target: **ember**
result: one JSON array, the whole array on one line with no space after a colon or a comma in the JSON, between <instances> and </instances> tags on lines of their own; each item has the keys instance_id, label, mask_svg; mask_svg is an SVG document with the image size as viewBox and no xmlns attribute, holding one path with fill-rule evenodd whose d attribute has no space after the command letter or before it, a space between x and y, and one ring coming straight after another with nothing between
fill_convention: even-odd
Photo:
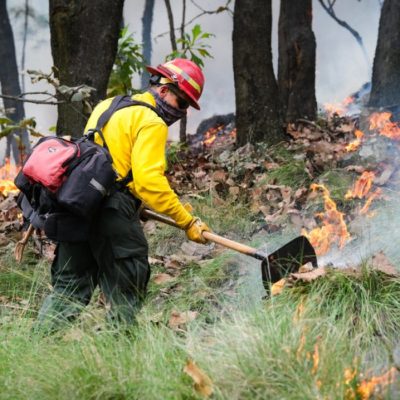
<instances>
[{"instance_id":1,"label":"ember","mask_svg":"<svg viewBox=\"0 0 400 400\"><path fill-rule=\"evenodd\" d=\"M316 250L317 255L321 255L327 253L333 243L337 243L340 248L342 248L350 237L344 218L344 214L338 211L336 204L331 198L328 190L324 185L312 184L311 188L314 192L318 190L322 191L324 200L325 212L316 214L316 217L320 218L324 224L322 227L316 228L309 232L307 232L303 229L302 234L307 237Z\"/></svg>"},{"instance_id":2,"label":"ember","mask_svg":"<svg viewBox=\"0 0 400 400\"><path fill-rule=\"evenodd\" d=\"M19 192L15 185L13 181L19 170L19 168L11 164L8 158L5 163L0 169L0 195L6 197L10 194L15 194Z\"/></svg>"},{"instance_id":3,"label":"ember","mask_svg":"<svg viewBox=\"0 0 400 400\"><path fill-rule=\"evenodd\" d=\"M384 112L380 113L373 113L370 117L370 129L378 131L380 135L385 136L394 140L400 140L400 126L396 123L391 121L392 113L390 112Z\"/></svg>"}]
</instances>

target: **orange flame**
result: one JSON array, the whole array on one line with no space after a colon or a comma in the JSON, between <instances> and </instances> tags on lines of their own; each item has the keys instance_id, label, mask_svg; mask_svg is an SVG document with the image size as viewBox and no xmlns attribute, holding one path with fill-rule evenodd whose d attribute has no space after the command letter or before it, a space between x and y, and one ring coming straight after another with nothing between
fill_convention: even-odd
<instances>
[{"instance_id":1,"label":"orange flame","mask_svg":"<svg viewBox=\"0 0 400 400\"><path fill-rule=\"evenodd\" d=\"M302 234L307 237L316 250L317 255L321 255L327 253L333 243L337 243L341 249L350 237L344 218L344 214L338 211L336 204L331 198L328 190L324 185L312 184L310 188L314 191L321 190L323 194L324 202L325 212L316 214L322 221L324 225L322 227L316 228L309 232L306 232L303 228Z\"/></svg>"},{"instance_id":2,"label":"orange flame","mask_svg":"<svg viewBox=\"0 0 400 400\"><path fill-rule=\"evenodd\" d=\"M345 199L359 198L360 199L364 198L369 192L372 186L373 181L375 177L375 173L371 171L364 171L354 185L352 189L347 192L345 196Z\"/></svg>"},{"instance_id":3,"label":"orange flame","mask_svg":"<svg viewBox=\"0 0 400 400\"><path fill-rule=\"evenodd\" d=\"M16 166L11 164L9 159L6 159L5 163L0 169L0 195L6 197L10 194L17 194L18 190L14 183L13 179L17 174L20 168Z\"/></svg>"},{"instance_id":4,"label":"orange flame","mask_svg":"<svg viewBox=\"0 0 400 400\"><path fill-rule=\"evenodd\" d=\"M379 198L382 192L382 191L379 187L376 191L370 194L366 202L360 211L360 214L365 214L367 213L372 202L377 198Z\"/></svg>"},{"instance_id":5,"label":"orange flame","mask_svg":"<svg viewBox=\"0 0 400 400\"><path fill-rule=\"evenodd\" d=\"M345 148L345 150L348 152L356 151L361 144L361 140L364 135L364 133L360 130L355 130L354 135L355 133L356 139L349 143Z\"/></svg>"},{"instance_id":6,"label":"orange flame","mask_svg":"<svg viewBox=\"0 0 400 400\"><path fill-rule=\"evenodd\" d=\"M354 98L350 96L345 98L342 102L338 103L325 103L323 106L327 114L331 116L334 114L341 116L345 114L347 112L349 104L353 103L354 102Z\"/></svg>"},{"instance_id":7,"label":"orange flame","mask_svg":"<svg viewBox=\"0 0 400 400\"><path fill-rule=\"evenodd\" d=\"M373 113L370 117L370 130L378 130L380 135L385 136L394 140L400 140L400 127L397 123L390 121L392 113L388 112L384 112L380 113Z\"/></svg>"},{"instance_id":8,"label":"orange flame","mask_svg":"<svg viewBox=\"0 0 400 400\"><path fill-rule=\"evenodd\" d=\"M217 138L220 131L224 126L223 125L219 125L219 126L212 128L209 129L205 134L205 138L203 142L204 145L209 147L210 146L214 143ZM236 137L236 128L233 129L233 130L228 133L222 136L227 137L235 139Z\"/></svg>"},{"instance_id":9,"label":"orange flame","mask_svg":"<svg viewBox=\"0 0 400 400\"><path fill-rule=\"evenodd\" d=\"M375 376L370 379L366 379L362 381L359 385L357 389L357 393L358 393L362 400L366 400L369 399L376 389L376 386L380 385L381 386L386 386L391 384L395 379L397 372L396 368L392 367L390 370L380 376Z\"/></svg>"}]
</instances>

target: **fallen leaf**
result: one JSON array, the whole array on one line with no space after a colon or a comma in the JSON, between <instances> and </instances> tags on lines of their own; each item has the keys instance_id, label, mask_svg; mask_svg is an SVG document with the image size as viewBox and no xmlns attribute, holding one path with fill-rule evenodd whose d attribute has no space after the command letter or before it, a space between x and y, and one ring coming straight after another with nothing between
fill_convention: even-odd
<instances>
[{"instance_id":1,"label":"fallen leaf","mask_svg":"<svg viewBox=\"0 0 400 400\"><path fill-rule=\"evenodd\" d=\"M160 285L173 281L174 279L175 278L170 275L165 273L159 273L154 275L153 280L155 284Z\"/></svg>"},{"instance_id":2,"label":"fallen leaf","mask_svg":"<svg viewBox=\"0 0 400 400\"><path fill-rule=\"evenodd\" d=\"M200 394L205 397L210 397L214 391L213 387L213 383L207 374L196 365L193 361L189 359L186 364L183 370L187 375L191 377L194 382L194 387L196 391Z\"/></svg>"},{"instance_id":3,"label":"fallen leaf","mask_svg":"<svg viewBox=\"0 0 400 400\"><path fill-rule=\"evenodd\" d=\"M393 265L389 260L386 255L382 252L380 252L373 256L372 261L372 267L373 269L381 272L389 276L398 277L400 277L400 271L395 267Z\"/></svg>"},{"instance_id":4,"label":"fallen leaf","mask_svg":"<svg viewBox=\"0 0 400 400\"><path fill-rule=\"evenodd\" d=\"M279 295L283 290L287 282L288 281L284 278L282 278L282 279L274 283L271 287L271 295L274 296Z\"/></svg>"},{"instance_id":5,"label":"fallen leaf","mask_svg":"<svg viewBox=\"0 0 400 400\"><path fill-rule=\"evenodd\" d=\"M171 329L175 330L179 330L183 328L186 324L192 321L198 316L198 312L196 311L188 311L184 312L172 311L170 319L168 324Z\"/></svg>"},{"instance_id":6,"label":"fallen leaf","mask_svg":"<svg viewBox=\"0 0 400 400\"><path fill-rule=\"evenodd\" d=\"M393 166L389 164L388 164L383 171L380 176L374 179L374 183L377 185L381 186L387 183L388 181L391 177L396 168Z\"/></svg>"},{"instance_id":7,"label":"fallen leaf","mask_svg":"<svg viewBox=\"0 0 400 400\"><path fill-rule=\"evenodd\" d=\"M311 262L309 262L303 265L299 268L298 273L304 273L312 271L314 268Z\"/></svg>"},{"instance_id":8,"label":"fallen leaf","mask_svg":"<svg viewBox=\"0 0 400 400\"><path fill-rule=\"evenodd\" d=\"M320 268L316 268L309 272L301 273L291 273L289 277L289 279L294 281L311 282L322 276L326 275L327 272L324 267L318 267Z\"/></svg>"},{"instance_id":9,"label":"fallen leaf","mask_svg":"<svg viewBox=\"0 0 400 400\"><path fill-rule=\"evenodd\" d=\"M227 175L225 171L223 170L218 170L213 173L212 177L214 181L224 183L226 181L227 177Z\"/></svg>"},{"instance_id":10,"label":"fallen leaf","mask_svg":"<svg viewBox=\"0 0 400 400\"><path fill-rule=\"evenodd\" d=\"M148 257L148 261L151 266L156 265L158 265L163 264L162 260L152 257Z\"/></svg>"}]
</instances>

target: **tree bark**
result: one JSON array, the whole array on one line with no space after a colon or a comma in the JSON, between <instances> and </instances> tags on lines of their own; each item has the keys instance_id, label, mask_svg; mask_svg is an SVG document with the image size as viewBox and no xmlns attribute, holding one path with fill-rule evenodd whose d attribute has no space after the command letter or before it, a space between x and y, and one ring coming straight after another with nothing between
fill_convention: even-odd
<instances>
[{"instance_id":1,"label":"tree bark","mask_svg":"<svg viewBox=\"0 0 400 400\"><path fill-rule=\"evenodd\" d=\"M241 146L247 143L265 142L269 144L274 144L282 140L284 136L279 113L279 106L278 89L273 70L271 44L271 25L272 19L271 0L236 0L234 12L233 39L233 61L236 101L236 111L237 145Z\"/></svg>"},{"instance_id":2,"label":"tree bark","mask_svg":"<svg viewBox=\"0 0 400 400\"><path fill-rule=\"evenodd\" d=\"M315 91L316 42L314 34L312 30L312 0L298 0L294 2L289 0L281 0L279 23L279 49L278 72L278 83L281 101L284 112L286 122L291 122L301 118L312 120L316 118L317 106Z\"/></svg>"},{"instance_id":3,"label":"tree bark","mask_svg":"<svg viewBox=\"0 0 400 400\"><path fill-rule=\"evenodd\" d=\"M105 97L108 80L111 72L117 50L120 25L122 18L123 0L50 0L50 20L51 46L54 64L58 71L58 76L61 85L74 86L85 84L96 89L93 99L95 103ZM57 135L71 135L75 137L81 136L87 119L83 112L83 103L74 101L72 108L70 104L59 104L58 109Z\"/></svg>"},{"instance_id":4,"label":"tree bark","mask_svg":"<svg viewBox=\"0 0 400 400\"><path fill-rule=\"evenodd\" d=\"M0 73L0 81L2 94L12 96L17 96L21 94L16 56L13 33L9 19L6 4L6 0L0 0L0 58L1 62ZM23 155L30 150L29 134L24 130L20 130L16 132L20 137L20 146L12 132L7 137L6 157L10 159L11 153L16 163L21 163ZM23 103L10 99L3 99L6 116L16 123L25 118L25 115Z\"/></svg>"},{"instance_id":5,"label":"tree bark","mask_svg":"<svg viewBox=\"0 0 400 400\"><path fill-rule=\"evenodd\" d=\"M154 0L146 0L145 5L144 11L142 19L142 32L143 52L143 56L147 64L151 64L152 44L151 33L153 18ZM148 88L149 81L149 77L150 77L149 73L145 70L142 74L141 81L141 85L142 89Z\"/></svg>"},{"instance_id":6,"label":"tree bark","mask_svg":"<svg viewBox=\"0 0 400 400\"><path fill-rule=\"evenodd\" d=\"M369 104L372 107L387 107L398 106L400 102L400 31L399 27L400 23L400 2L396 0L385 0L382 8L379 26L378 38L373 67L372 80L372 86Z\"/></svg>"}]
</instances>

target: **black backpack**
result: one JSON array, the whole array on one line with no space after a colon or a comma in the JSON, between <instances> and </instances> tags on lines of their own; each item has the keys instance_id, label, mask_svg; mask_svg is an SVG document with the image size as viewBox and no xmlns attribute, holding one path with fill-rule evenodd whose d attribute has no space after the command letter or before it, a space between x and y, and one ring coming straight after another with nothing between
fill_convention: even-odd
<instances>
[{"instance_id":1,"label":"black backpack","mask_svg":"<svg viewBox=\"0 0 400 400\"><path fill-rule=\"evenodd\" d=\"M154 107L146 103L134 100L129 96L116 96L112 101L108 109L103 112L99 118L95 129L91 129L80 139L69 141L56 137L44 137L36 144L21 170L15 179L15 183L22 193L17 200L25 218L36 228L44 230L48 238L57 241L81 241L87 239L89 232L91 220L98 210L105 197L126 186L133 179L131 170L122 180L116 181L117 175L112 166L112 158L107 146L102 130L114 112L126 107L139 105L147 107L158 113ZM40 170L34 175L28 167L31 156L31 164L35 165L32 161L40 157L41 164L46 165L46 157L51 157L54 161L54 153L57 149L54 143L60 147L74 145L78 150L62 164L61 183L59 187L45 185L40 178ZM103 142L103 147L94 142L95 132L99 134Z\"/></svg>"}]
</instances>

